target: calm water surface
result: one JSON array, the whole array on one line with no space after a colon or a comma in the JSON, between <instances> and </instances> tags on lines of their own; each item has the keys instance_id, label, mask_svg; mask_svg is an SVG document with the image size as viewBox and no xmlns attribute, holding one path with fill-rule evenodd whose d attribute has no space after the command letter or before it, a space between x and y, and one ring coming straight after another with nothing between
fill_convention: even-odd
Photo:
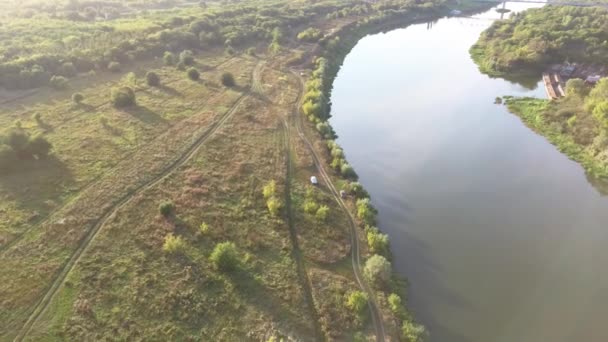
<instances>
[{"instance_id":1,"label":"calm water surface","mask_svg":"<svg viewBox=\"0 0 608 342\"><path fill-rule=\"evenodd\" d=\"M589 184L581 167L560 153L542 137L533 133L503 107L492 103L496 96L507 95L546 97L541 86L531 90L515 84L481 75L470 59L468 49L499 14L491 10L474 18L450 18L366 37L348 55L334 85L331 123L338 133L340 142L380 211L380 228L390 235L397 270L411 281L408 302L417 318L430 329L433 341L608 341L608 271L608 198L602 196Z\"/></svg>"}]
</instances>

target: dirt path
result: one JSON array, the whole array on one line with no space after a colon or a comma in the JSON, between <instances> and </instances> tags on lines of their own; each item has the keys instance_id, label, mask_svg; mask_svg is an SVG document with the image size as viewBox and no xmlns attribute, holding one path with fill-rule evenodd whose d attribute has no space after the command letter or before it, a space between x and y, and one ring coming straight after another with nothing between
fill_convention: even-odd
<instances>
[{"instance_id":1,"label":"dirt path","mask_svg":"<svg viewBox=\"0 0 608 342\"><path fill-rule=\"evenodd\" d=\"M295 124L299 137L303 140L309 151L315 165L321 177L342 209L347 215L349 219L349 223L352 249L351 252L351 261L356 281L361 290L365 292L369 299L368 304L376 336L377 341L385 341L385 331L383 321L375 299L375 293L364 279L361 272L360 250L357 225L354 217L342 199L338 191L325 170L321 161L312 144L304 132L302 121L304 117L300 111L304 88L304 82L302 78L292 71L293 75L298 78L300 96L294 112L295 118Z\"/></svg>"},{"instance_id":2,"label":"dirt path","mask_svg":"<svg viewBox=\"0 0 608 342\"><path fill-rule=\"evenodd\" d=\"M293 171L291 138L291 129L288 121L284 119L283 126L285 137L284 146L286 158L286 175L285 196L287 216L289 230L293 251L293 257L296 262L297 273L305 295L307 304L311 313L314 328L317 341L325 341L326 339L321 328L319 316L315 306L310 282L299 244L296 227L295 226L293 209L291 200L292 200L291 186L293 175ZM303 93L299 90L298 97L295 102L295 106L293 115L297 115Z\"/></svg>"},{"instance_id":3,"label":"dirt path","mask_svg":"<svg viewBox=\"0 0 608 342\"><path fill-rule=\"evenodd\" d=\"M61 269L45 294L35 307L32 313L20 330L14 341L22 341L29 333L34 325L47 308L66 278L69 273L77 263L84 252L103 226L122 208L132 200L135 196L156 185L167 178L177 169L184 164L189 161L202 145L209 140L218 129L232 116L239 106L249 94L249 91L243 93L229 110L222 115L220 119L212 124L181 156L156 177L138 187L133 191L126 195L103 215L86 235L82 241L66 263ZM253 70L252 80L255 80L261 68L261 61Z\"/></svg>"}]
</instances>

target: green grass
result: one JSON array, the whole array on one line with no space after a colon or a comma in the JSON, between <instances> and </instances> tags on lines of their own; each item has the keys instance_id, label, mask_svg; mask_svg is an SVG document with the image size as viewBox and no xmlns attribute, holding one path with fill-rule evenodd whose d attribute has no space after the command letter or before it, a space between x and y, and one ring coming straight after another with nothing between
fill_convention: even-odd
<instances>
[{"instance_id":1,"label":"green grass","mask_svg":"<svg viewBox=\"0 0 608 342\"><path fill-rule=\"evenodd\" d=\"M570 135L564 133L547 123L545 117L547 110L552 110L549 101L540 99L528 98L507 98L506 104L510 111L519 116L525 124L536 132L545 137L563 153L573 160L581 164L587 173L597 178L604 178L608 177L608 164L598 159L584 146L576 143Z\"/></svg>"}]
</instances>

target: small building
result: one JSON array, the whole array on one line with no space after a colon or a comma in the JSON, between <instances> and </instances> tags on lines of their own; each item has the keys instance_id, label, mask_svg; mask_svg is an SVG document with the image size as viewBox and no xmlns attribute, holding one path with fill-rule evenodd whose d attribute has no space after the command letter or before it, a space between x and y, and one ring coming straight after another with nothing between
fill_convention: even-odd
<instances>
[{"instance_id":1,"label":"small building","mask_svg":"<svg viewBox=\"0 0 608 342\"><path fill-rule=\"evenodd\" d=\"M601 76L599 75L590 75L585 79L585 83L592 85L595 85L601 78Z\"/></svg>"},{"instance_id":2,"label":"small building","mask_svg":"<svg viewBox=\"0 0 608 342\"><path fill-rule=\"evenodd\" d=\"M317 176L311 176L310 179L311 184L314 185L318 185L318 181L316 177Z\"/></svg>"}]
</instances>

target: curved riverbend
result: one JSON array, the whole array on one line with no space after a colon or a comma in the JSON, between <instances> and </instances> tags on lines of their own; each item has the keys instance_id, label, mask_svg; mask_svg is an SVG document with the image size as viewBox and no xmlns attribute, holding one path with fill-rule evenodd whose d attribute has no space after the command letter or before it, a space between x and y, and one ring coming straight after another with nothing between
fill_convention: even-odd
<instances>
[{"instance_id":1,"label":"curved riverbend","mask_svg":"<svg viewBox=\"0 0 608 342\"><path fill-rule=\"evenodd\" d=\"M588 181L582 168L559 152L543 138L533 133L503 106L493 104L495 97L505 95L545 97L543 88L537 87L531 90L501 79L491 79L479 73L467 51L497 14L493 9L474 18L447 18L431 24L421 24L363 38L346 58L335 81L332 96L332 125L340 137L338 141L344 148L379 210L380 228L390 235L396 269L410 280L409 305L417 319L429 327L433 341L597 341L604 337L604 318L608 312L608 278L603 267L608 261L608 198L600 195Z\"/></svg>"}]
</instances>

